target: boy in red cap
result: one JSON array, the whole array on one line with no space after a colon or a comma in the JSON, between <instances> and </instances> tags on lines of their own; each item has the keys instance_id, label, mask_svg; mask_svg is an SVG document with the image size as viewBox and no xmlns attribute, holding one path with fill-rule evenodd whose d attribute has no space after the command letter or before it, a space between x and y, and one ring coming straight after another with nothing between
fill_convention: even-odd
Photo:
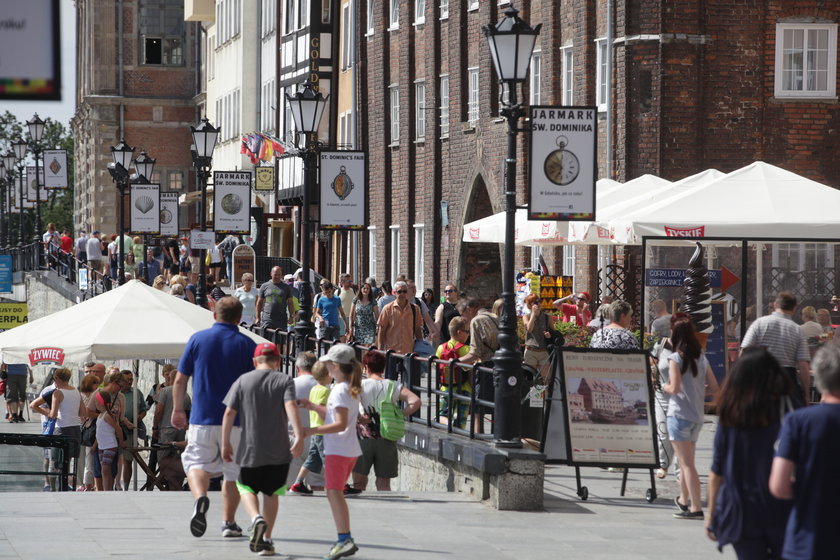
<instances>
[{"instance_id":1,"label":"boy in red cap","mask_svg":"<svg viewBox=\"0 0 840 560\"><path fill-rule=\"evenodd\" d=\"M241 376L234 382L223 402L227 406L222 421L222 459L229 463L234 457L230 436L236 417L240 413L241 435L235 459L241 468L237 484L243 506L251 517L249 550L263 556L274 555L274 547L271 536L278 509L278 496L285 493L287 475L292 457L301 455L303 439L297 408L294 382L289 376L279 371L280 353L274 343L261 343L255 348L253 361L256 369ZM294 434L294 444L290 445L286 430L277 428L291 423ZM263 505L261 513L257 493L263 493ZM282 399L284 407L275 406Z\"/></svg>"},{"instance_id":2,"label":"boy in red cap","mask_svg":"<svg viewBox=\"0 0 840 560\"><path fill-rule=\"evenodd\" d=\"M553 307L561 311L563 316L563 322L574 322L579 326L587 326L592 318L588 305L590 297L588 292L583 291L576 294L572 294L556 300L552 303ZM572 298L576 303L572 304L562 303Z\"/></svg>"}]
</instances>

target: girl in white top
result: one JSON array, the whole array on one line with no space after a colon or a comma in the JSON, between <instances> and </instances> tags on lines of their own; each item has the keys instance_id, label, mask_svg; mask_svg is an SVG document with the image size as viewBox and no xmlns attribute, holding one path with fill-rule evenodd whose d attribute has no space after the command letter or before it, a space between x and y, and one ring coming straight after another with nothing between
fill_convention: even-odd
<instances>
[{"instance_id":1,"label":"girl in white top","mask_svg":"<svg viewBox=\"0 0 840 560\"><path fill-rule=\"evenodd\" d=\"M358 549L353 540L350 530L349 510L344 496L345 484L352 471L361 450L356 434L356 426L359 409L361 388L361 366L356 358L354 349L346 344L334 344L328 353L319 359L327 364L330 375L335 381L326 406L313 404L307 399L300 399L300 405L310 410L314 410L325 419L323 426L303 428L304 437L320 434L324 436L325 468L325 489L332 512L338 535L338 540L325 558L337 558L354 554Z\"/></svg>"},{"instance_id":2,"label":"girl in white top","mask_svg":"<svg viewBox=\"0 0 840 560\"><path fill-rule=\"evenodd\" d=\"M246 273L241 276L242 286L236 289L233 295L242 303L243 307L241 322L250 325L256 323L256 304L257 294L253 288L254 280L253 274Z\"/></svg>"}]
</instances>

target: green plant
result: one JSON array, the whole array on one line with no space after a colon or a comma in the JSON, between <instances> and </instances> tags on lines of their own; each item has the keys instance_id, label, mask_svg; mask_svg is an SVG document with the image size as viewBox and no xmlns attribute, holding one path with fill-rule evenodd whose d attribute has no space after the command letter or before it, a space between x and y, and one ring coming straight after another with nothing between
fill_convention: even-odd
<instances>
[{"instance_id":1,"label":"green plant","mask_svg":"<svg viewBox=\"0 0 840 560\"><path fill-rule=\"evenodd\" d=\"M575 323L570 322L556 321L552 328L563 336L564 340L564 346L573 347L578 347L582 348L589 347L592 336L596 329L579 326Z\"/></svg>"}]
</instances>

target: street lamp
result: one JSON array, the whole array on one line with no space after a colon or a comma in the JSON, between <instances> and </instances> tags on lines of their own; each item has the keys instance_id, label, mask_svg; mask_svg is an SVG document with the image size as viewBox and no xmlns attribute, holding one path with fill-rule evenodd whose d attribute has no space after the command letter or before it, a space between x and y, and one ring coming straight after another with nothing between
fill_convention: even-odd
<instances>
[{"instance_id":1,"label":"street lamp","mask_svg":"<svg viewBox=\"0 0 840 560\"><path fill-rule=\"evenodd\" d=\"M42 149L40 143L44 130L45 125L44 121L39 118L36 112L32 119L26 123L29 131L29 146L33 152L35 163L36 204L35 238L37 243L41 241L42 229L40 202L40 183L39 160ZM37 253L38 263L40 266L41 251Z\"/></svg>"},{"instance_id":2,"label":"street lamp","mask_svg":"<svg viewBox=\"0 0 840 560\"><path fill-rule=\"evenodd\" d=\"M138 184L149 184L151 179L156 162L156 158L150 158L145 151L141 151L140 156L134 159L134 164L137 174L134 182ZM148 234L143 234L143 248L142 261L144 273L144 280L147 285L151 285L149 277L149 269L147 259Z\"/></svg>"},{"instance_id":3,"label":"street lamp","mask_svg":"<svg viewBox=\"0 0 840 560\"><path fill-rule=\"evenodd\" d=\"M317 172L318 154L317 135L320 121L326 107L329 96L324 97L322 93L316 90L311 82L303 82L301 89L293 95L286 95L298 133L305 135L305 147L299 152L303 162L304 181L303 190L302 226L303 244L301 254L301 304L295 329L299 351L305 350L307 338L314 336L314 325L311 320L312 312L312 292L310 279L310 193L313 181L313 173Z\"/></svg>"},{"instance_id":4,"label":"street lamp","mask_svg":"<svg viewBox=\"0 0 840 560\"><path fill-rule=\"evenodd\" d=\"M508 85L508 100L503 100L500 113L508 122L505 194L506 198L506 218L502 297L504 301L504 311L501 318L498 339L499 347L494 355L495 399L494 441L497 446L512 447L521 447L521 416L520 403L522 355L519 351L513 285L514 277L516 190L516 135L518 131L518 121L525 113L522 105L517 102L516 84L525 82L532 54L541 25L532 28L518 16L518 10L509 6L504 12L504 17L495 25L485 25L483 30L488 42L499 83Z\"/></svg>"},{"instance_id":5,"label":"street lamp","mask_svg":"<svg viewBox=\"0 0 840 560\"><path fill-rule=\"evenodd\" d=\"M19 212L19 235L18 246L22 248L24 239L23 230L23 199L24 185L23 174L25 165L24 160L27 149L27 143L21 139L17 139L12 145L19 174L19 196L18 200Z\"/></svg>"},{"instance_id":6,"label":"street lamp","mask_svg":"<svg viewBox=\"0 0 840 560\"><path fill-rule=\"evenodd\" d=\"M3 246L11 245L12 232L11 209L11 199L13 194L14 184L14 177L15 155L10 149L2 158L3 165L5 169L5 176L4 178L6 186L3 193L6 194L6 205L0 205L0 213L8 216L4 235L2 241Z\"/></svg>"},{"instance_id":7,"label":"street lamp","mask_svg":"<svg viewBox=\"0 0 840 560\"><path fill-rule=\"evenodd\" d=\"M119 194L119 217L118 272L117 280L119 285L123 285L125 281L124 259L125 255L124 240L125 233L124 198L125 193L130 185L130 176L129 169L135 148L127 145L124 139L121 139L119 145L111 147L112 156L114 161L108 165L108 170L116 184Z\"/></svg>"},{"instance_id":8,"label":"street lamp","mask_svg":"<svg viewBox=\"0 0 840 560\"><path fill-rule=\"evenodd\" d=\"M191 149L193 163L201 183L200 216L200 231L206 231L207 199L207 184L209 177L213 154L221 129L213 126L206 117L196 126L190 126L193 139ZM199 272L198 285L196 291L196 305L207 308L205 250L201 249L199 256Z\"/></svg>"}]
</instances>

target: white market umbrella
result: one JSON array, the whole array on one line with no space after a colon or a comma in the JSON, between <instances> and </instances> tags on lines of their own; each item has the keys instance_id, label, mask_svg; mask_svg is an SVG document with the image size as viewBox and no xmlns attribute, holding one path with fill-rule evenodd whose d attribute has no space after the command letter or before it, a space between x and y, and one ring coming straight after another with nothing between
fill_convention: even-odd
<instances>
[{"instance_id":1,"label":"white market umbrella","mask_svg":"<svg viewBox=\"0 0 840 560\"><path fill-rule=\"evenodd\" d=\"M66 309L15 328L0 334L0 354L4 363L31 363L30 354L34 352L36 357L61 359L61 363L77 363L92 360L144 359L179 359L190 336L200 330L211 327L214 322L213 312L148 286L138 280L132 280L120 287ZM261 337L240 327L240 331L257 342L267 342Z\"/></svg>"}]
</instances>

